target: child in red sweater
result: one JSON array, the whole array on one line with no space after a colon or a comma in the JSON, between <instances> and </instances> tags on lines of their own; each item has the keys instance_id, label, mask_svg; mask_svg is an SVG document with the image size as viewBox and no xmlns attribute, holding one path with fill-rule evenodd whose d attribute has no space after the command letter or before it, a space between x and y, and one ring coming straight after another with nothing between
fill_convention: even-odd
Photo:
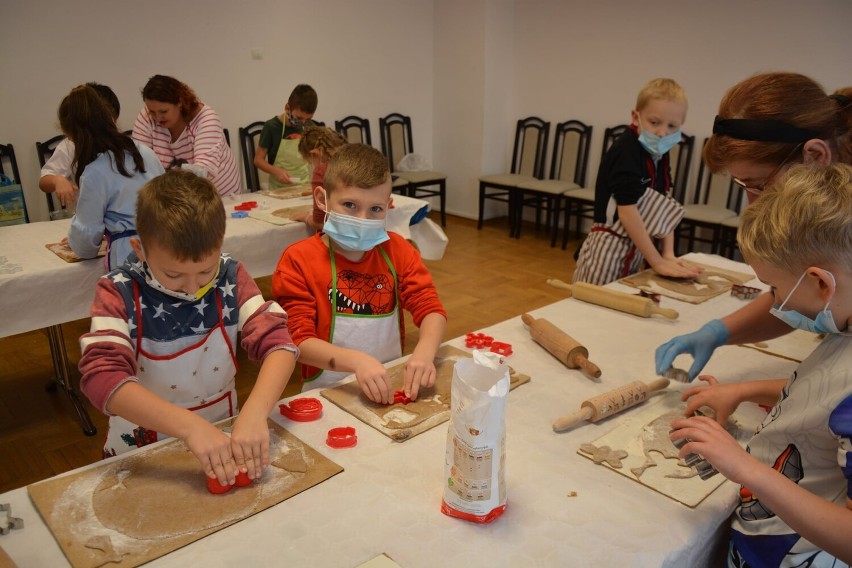
<instances>
[{"instance_id":1,"label":"child in red sweater","mask_svg":"<svg viewBox=\"0 0 852 568\"><path fill-rule=\"evenodd\" d=\"M274 297L288 313L288 323L294 342L300 347L303 378L312 388L334 384L353 373L366 396L376 403L393 403L393 395L387 370L382 364L402 356L404 336L403 308L409 311L420 330L420 339L405 367L404 386L405 395L415 400L420 387L434 386L436 371L433 361L445 329L446 315L429 273L415 248L401 236L386 231L385 220L391 201L391 180L386 158L374 148L360 143L342 146L329 161L324 185L314 188L316 200L326 213L323 232L294 244L284 251L274 274L272 288Z\"/></svg>"}]
</instances>

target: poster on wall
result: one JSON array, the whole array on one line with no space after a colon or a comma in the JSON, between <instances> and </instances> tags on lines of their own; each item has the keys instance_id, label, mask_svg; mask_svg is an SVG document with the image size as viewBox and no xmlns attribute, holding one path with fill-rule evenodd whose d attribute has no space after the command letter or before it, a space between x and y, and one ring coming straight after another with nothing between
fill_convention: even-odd
<instances>
[{"instance_id":1,"label":"poster on wall","mask_svg":"<svg viewBox=\"0 0 852 568\"><path fill-rule=\"evenodd\" d=\"M20 184L9 184L7 185L0 185L0 226L4 226L28 223L22 187Z\"/></svg>"}]
</instances>

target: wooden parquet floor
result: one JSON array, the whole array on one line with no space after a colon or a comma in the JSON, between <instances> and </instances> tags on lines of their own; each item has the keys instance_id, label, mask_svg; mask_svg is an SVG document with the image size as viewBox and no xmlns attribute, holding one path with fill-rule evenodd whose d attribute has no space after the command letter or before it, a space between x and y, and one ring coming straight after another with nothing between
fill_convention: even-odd
<instances>
[{"instance_id":1,"label":"wooden parquet floor","mask_svg":"<svg viewBox=\"0 0 852 568\"><path fill-rule=\"evenodd\" d=\"M478 232L475 221L448 215L448 246L442 261L426 261L448 313L446 340L486 327L564 298L564 292L546 285L546 278L569 280L574 268L572 254L577 242L570 242L567 250L550 247L550 240L543 230L537 233L533 226L525 226L520 239L509 239L505 217L490 221ZM89 405L89 413L99 431L94 437L83 435L70 400L60 391L47 393L45 388L53 372L46 332L41 330L0 339L0 492L11 490L99 460L107 418ZM78 337L90 328L88 319L66 323L62 326L75 384L80 379L76 366L79 359ZM237 386L240 402L246 399L258 370L258 364L248 360L240 348ZM418 332L407 316L405 352L410 353L416 343ZM290 396L299 392L298 380L293 378L283 395ZM268 298L271 277L257 279L261 289Z\"/></svg>"}]
</instances>

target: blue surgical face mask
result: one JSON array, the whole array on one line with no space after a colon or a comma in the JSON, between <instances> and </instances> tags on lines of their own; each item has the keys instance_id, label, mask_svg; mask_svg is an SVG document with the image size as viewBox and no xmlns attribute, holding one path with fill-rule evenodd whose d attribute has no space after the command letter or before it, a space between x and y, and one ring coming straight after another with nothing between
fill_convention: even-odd
<instances>
[{"instance_id":1,"label":"blue surgical face mask","mask_svg":"<svg viewBox=\"0 0 852 568\"><path fill-rule=\"evenodd\" d=\"M681 132L679 131L669 135L661 137L646 130L642 130L639 135L639 141L643 148L655 157L659 157L667 153L676 145L681 141Z\"/></svg>"},{"instance_id":2,"label":"blue surgical face mask","mask_svg":"<svg viewBox=\"0 0 852 568\"><path fill-rule=\"evenodd\" d=\"M825 306L821 312L817 315L816 319L812 319L794 310L783 310L784 307L803 280L807 272L804 272L794 287L787 296L781 305L777 307L773 306L769 312L783 321L793 328L800 329L816 333L841 334L835 322L832 312L828 308L832 298L827 301ZM835 278L831 272L826 271L831 277L836 286Z\"/></svg>"},{"instance_id":3,"label":"blue surgical face mask","mask_svg":"<svg viewBox=\"0 0 852 568\"><path fill-rule=\"evenodd\" d=\"M352 252L366 252L389 239L386 228L386 219L363 219L348 215L341 214L327 210L323 230L341 250Z\"/></svg>"}]
</instances>

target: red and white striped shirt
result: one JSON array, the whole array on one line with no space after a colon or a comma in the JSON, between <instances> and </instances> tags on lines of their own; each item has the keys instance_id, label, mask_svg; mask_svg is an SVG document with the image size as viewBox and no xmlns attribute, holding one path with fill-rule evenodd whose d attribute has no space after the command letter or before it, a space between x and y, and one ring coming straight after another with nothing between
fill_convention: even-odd
<instances>
[{"instance_id":1,"label":"red and white striped shirt","mask_svg":"<svg viewBox=\"0 0 852 568\"><path fill-rule=\"evenodd\" d=\"M171 141L171 134L168 129L157 125L151 118L146 108L141 110L134 123L132 137L139 142L153 149L164 168L168 168L174 159L181 159L205 168L221 196L241 193L241 179L235 158L225 139L223 129L216 111L204 104L201 109L175 141Z\"/></svg>"}]
</instances>

